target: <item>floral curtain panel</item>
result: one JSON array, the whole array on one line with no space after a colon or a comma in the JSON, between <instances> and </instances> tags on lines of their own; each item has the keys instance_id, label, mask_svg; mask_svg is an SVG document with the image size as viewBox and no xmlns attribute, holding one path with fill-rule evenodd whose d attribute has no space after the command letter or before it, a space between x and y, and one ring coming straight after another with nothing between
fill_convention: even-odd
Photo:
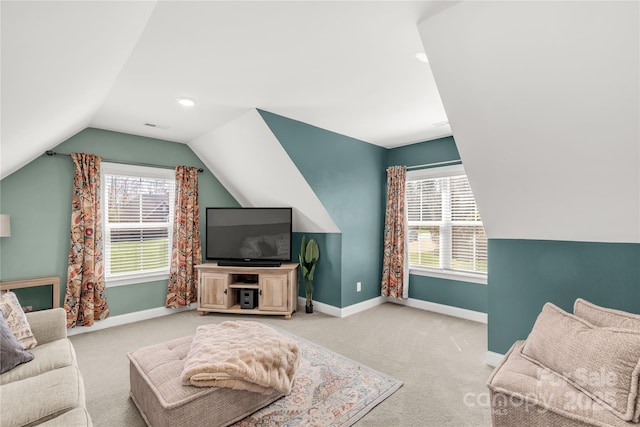
<instances>
[{"instance_id":1,"label":"floral curtain panel","mask_svg":"<svg viewBox=\"0 0 640 427\"><path fill-rule=\"evenodd\" d=\"M201 249L199 233L198 172L197 168L185 166L176 166L176 189L174 225L170 273L166 303L166 307L176 308L186 306L197 301L197 272L194 266L201 263Z\"/></svg>"},{"instance_id":2,"label":"floral curtain panel","mask_svg":"<svg viewBox=\"0 0 640 427\"><path fill-rule=\"evenodd\" d=\"M382 277L381 296L397 299L408 298L408 260L405 256L406 250L406 227L405 190L406 166L392 166L387 169L387 198L384 233L384 253Z\"/></svg>"},{"instance_id":3,"label":"floral curtain panel","mask_svg":"<svg viewBox=\"0 0 640 427\"><path fill-rule=\"evenodd\" d=\"M64 306L67 313L67 327L71 328L77 325L90 326L97 320L106 318L109 314L106 298L103 264L103 247L102 224L100 204L100 169L101 157L95 155L83 153L70 153L75 165L74 188L72 203L70 240L70 249L68 261L68 271L65 302Z\"/></svg>"}]
</instances>

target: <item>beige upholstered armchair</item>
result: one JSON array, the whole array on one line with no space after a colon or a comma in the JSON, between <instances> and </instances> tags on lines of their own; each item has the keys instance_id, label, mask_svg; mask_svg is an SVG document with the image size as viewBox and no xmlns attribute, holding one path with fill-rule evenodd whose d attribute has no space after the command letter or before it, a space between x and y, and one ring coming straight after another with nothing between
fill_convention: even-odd
<instances>
[{"instance_id":1,"label":"beige upholstered armchair","mask_svg":"<svg viewBox=\"0 0 640 427\"><path fill-rule=\"evenodd\" d=\"M574 314L568 313L550 303L545 304L527 340L516 342L490 377L487 385L490 390L493 426L637 426L640 419L640 315L600 307L578 298L574 305Z\"/></svg>"}]
</instances>

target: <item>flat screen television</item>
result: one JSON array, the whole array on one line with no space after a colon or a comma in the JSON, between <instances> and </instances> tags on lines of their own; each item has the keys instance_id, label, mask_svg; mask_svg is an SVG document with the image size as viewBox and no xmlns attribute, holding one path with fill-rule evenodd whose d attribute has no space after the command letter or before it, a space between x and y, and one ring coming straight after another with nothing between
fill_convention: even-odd
<instances>
[{"instance_id":1,"label":"flat screen television","mask_svg":"<svg viewBox=\"0 0 640 427\"><path fill-rule=\"evenodd\" d=\"M292 258L292 208L206 208L206 239L205 256L207 260L217 260L219 265L245 266L278 266L283 262L290 262Z\"/></svg>"}]
</instances>

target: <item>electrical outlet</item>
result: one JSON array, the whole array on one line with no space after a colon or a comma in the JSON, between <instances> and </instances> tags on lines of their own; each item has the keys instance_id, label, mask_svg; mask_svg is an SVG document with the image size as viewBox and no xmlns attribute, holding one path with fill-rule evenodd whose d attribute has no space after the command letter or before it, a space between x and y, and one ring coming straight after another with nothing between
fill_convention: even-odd
<instances>
[{"instance_id":1,"label":"electrical outlet","mask_svg":"<svg viewBox=\"0 0 640 427\"><path fill-rule=\"evenodd\" d=\"M356 287L357 292L360 292L361 290L362 285L361 282L357 282Z\"/></svg>"}]
</instances>

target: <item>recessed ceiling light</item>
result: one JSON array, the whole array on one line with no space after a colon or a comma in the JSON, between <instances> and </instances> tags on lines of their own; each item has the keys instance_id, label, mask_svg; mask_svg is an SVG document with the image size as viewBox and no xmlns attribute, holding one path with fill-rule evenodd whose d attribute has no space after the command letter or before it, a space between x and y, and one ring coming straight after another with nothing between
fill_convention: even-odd
<instances>
[{"instance_id":1,"label":"recessed ceiling light","mask_svg":"<svg viewBox=\"0 0 640 427\"><path fill-rule=\"evenodd\" d=\"M181 106L187 107L191 107L195 106L195 102L193 99L184 97L179 97L178 96L177 101Z\"/></svg>"},{"instance_id":2,"label":"recessed ceiling light","mask_svg":"<svg viewBox=\"0 0 640 427\"><path fill-rule=\"evenodd\" d=\"M428 59L426 53L422 52L420 52L416 54L416 58L420 61L426 63L428 63Z\"/></svg>"}]
</instances>

